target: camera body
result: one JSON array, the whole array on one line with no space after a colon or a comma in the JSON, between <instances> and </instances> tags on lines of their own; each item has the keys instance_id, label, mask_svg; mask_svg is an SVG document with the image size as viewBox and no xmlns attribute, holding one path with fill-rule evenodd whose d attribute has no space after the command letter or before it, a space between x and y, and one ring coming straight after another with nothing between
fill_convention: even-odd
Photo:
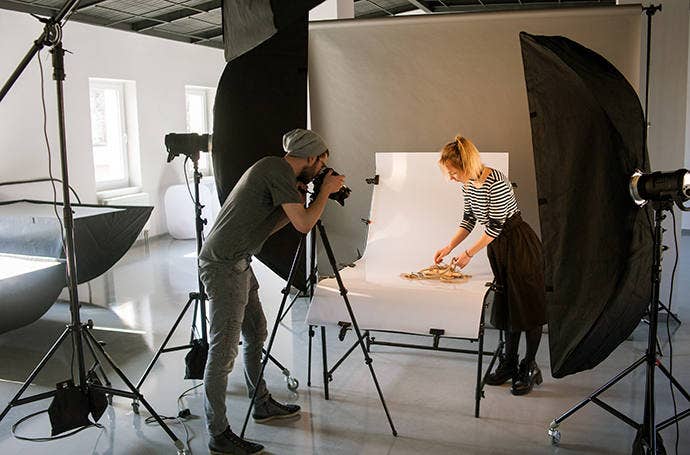
<instances>
[{"instance_id":1,"label":"camera body","mask_svg":"<svg viewBox=\"0 0 690 455\"><path fill-rule=\"evenodd\" d=\"M211 149L211 143L212 135L208 134L186 133L170 133L165 135L165 145L168 153L167 162L171 162L176 156L183 155L190 157L194 162L198 161L200 152L208 153Z\"/></svg>"},{"instance_id":2,"label":"camera body","mask_svg":"<svg viewBox=\"0 0 690 455\"><path fill-rule=\"evenodd\" d=\"M328 171L332 171L332 175L341 175L331 168L325 168L312 180L313 186L313 193L312 197L315 198L319 194L320 190ZM345 203L345 199L349 197L351 193L351 189L344 185L336 192L329 194L329 199L335 200L343 207Z\"/></svg>"}]
</instances>

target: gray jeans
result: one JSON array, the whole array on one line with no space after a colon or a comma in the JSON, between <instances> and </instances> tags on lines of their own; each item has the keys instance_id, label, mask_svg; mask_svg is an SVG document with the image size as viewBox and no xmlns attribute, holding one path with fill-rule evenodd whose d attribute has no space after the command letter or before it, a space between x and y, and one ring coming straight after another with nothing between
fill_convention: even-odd
<instances>
[{"instance_id":1,"label":"gray jeans","mask_svg":"<svg viewBox=\"0 0 690 455\"><path fill-rule=\"evenodd\" d=\"M250 398L260 373L263 344L267 337L266 321L258 295L259 285L250 265L250 260L241 260L235 264L222 264L200 261L199 267L201 279L210 300L209 314L210 318L210 328L209 349L204 378L205 399L204 403L208 430L211 435L217 435L223 432L228 425L225 402L228 377L233 368L234 361L238 353L240 332L243 338L245 371L245 378ZM260 404L266 401L269 395L263 380L258 385L256 404Z\"/></svg>"}]
</instances>

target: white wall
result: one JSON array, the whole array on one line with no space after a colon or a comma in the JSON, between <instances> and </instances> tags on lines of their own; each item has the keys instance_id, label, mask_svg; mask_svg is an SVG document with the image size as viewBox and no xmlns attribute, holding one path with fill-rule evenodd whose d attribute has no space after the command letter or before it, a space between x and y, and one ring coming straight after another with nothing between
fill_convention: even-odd
<instances>
[{"instance_id":1,"label":"white wall","mask_svg":"<svg viewBox=\"0 0 690 455\"><path fill-rule=\"evenodd\" d=\"M687 147L686 134L688 107L688 73L690 0L667 0L653 4L662 3L662 11L655 14L652 19L652 33L649 105L649 134L648 141L651 169L662 171L674 170L684 167ZM672 220L670 216L665 221L664 227L668 230L664 238L664 244L670 248L664 255L662 278L661 301L668 304L673 259L675 254L673 237ZM643 33L642 62L644 66L646 56L646 23L647 17L643 15ZM679 210L675 210L677 217L676 234L681 235L681 217ZM644 72L641 77L641 99L644 104ZM678 292L682 284L675 280L674 295L679 296Z\"/></svg>"},{"instance_id":2,"label":"white wall","mask_svg":"<svg viewBox=\"0 0 690 455\"><path fill-rule=\"evenodd\" d=\"M133 80L136 84L141 161L142 191L149 193L155 209L152 217L151 236L166 232L163 198L165 190L169 185L182 182L182 159L167 163L163 139L167 132L185 132L185 85L216 86L224 65L223 52L219 50L72 22L64 28L63 46L73 54L66 54L65 101L70 182L84 202L95 203L97 199L92 157L88 77L95 77ZM43 133L38 62L35 58L0 105L0 181L48 177L48 162ZM42 30L41 24L26 13L0 11L0 40L3 44L0 54L0 83L4 83ZM53 153L53 174L60 179L60 170L56 115L55 88L49 54L46 48L43 53L48 120L48 131ZM0 200L23 198L53 198L48 184L34 184L17 187L0 187Z\"/></svg>"}]
</instances>

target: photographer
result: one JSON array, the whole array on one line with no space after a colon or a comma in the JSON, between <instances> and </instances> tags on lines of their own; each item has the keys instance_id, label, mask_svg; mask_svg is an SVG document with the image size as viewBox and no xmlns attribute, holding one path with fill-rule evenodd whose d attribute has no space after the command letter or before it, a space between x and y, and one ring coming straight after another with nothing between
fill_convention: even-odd
<instances>
[{"instance_id":1,"label":"photographer","mask_svg":"<svg viewBox=\"0 0 690 455\"><path fill-rule=\"evenodd\" d=\"M252 255L257 254L268 237L289 223L302 233L308 233L321 216L330 193L338 191L344 183L344 176L334 176L329 170L324 179L321 190L309 207L305 208L305 183L310 181L325 168L329 157L328 148L320 136L310 130L294 129L283 136L284 157L269 156L258 161L244 173L224 203L199 257L199 271L210 300L210 329L209 350L204 377L205 410L209 435L209 447L212 452L227 454L248 454L261 452L263 446L242 439L231 431L227 418L225 401L228 375L232 371L241 332L244 342L245 378L250 398L256 386L256 405L251 417L258 423L299 415L300 406L277 403L270 395L263 380L257 384L261 368L262 347L267 335L266 321L258 295L259 285L250 265Z\"/></svg>"}]
</instances>

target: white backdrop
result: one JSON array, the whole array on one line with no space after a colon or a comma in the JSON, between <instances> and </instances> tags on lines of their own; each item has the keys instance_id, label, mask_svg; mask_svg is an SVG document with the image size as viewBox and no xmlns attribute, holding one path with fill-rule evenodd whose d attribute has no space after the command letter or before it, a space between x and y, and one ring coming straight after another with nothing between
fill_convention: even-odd
<instances>
[{"instance_id":1,"label":"white backdrop","mask_svg":"<svg viewBox=\"0 0 690 455\"><path fill-rule=\"evenodd\" d=\"M460 184L447 180L437 164L439 153L408 153L376 153L376 169L381 181L374 188L366 253L353 266L341 270L341 275L356 317L362 329L394 330L415 333L428 333L431 328L445 329L446 335L467 338L477 338L486 281L492 281L492 276L485 249L479 252L464 271L473 276L469 281L461 283L449 283L421 280L407 280L400 277L401 273L416 271L432 264L434 252L446 244L457 230L463 211L463 202ZM315 325L333 324L350 321L335 278L320 281L307 316L308 323ZM488 166L508 173L508 153L482 153L482 161ZM463 251L481 235L483 228L478 223L471 235L455 251Z\"/></svg>"}]
</instances>

